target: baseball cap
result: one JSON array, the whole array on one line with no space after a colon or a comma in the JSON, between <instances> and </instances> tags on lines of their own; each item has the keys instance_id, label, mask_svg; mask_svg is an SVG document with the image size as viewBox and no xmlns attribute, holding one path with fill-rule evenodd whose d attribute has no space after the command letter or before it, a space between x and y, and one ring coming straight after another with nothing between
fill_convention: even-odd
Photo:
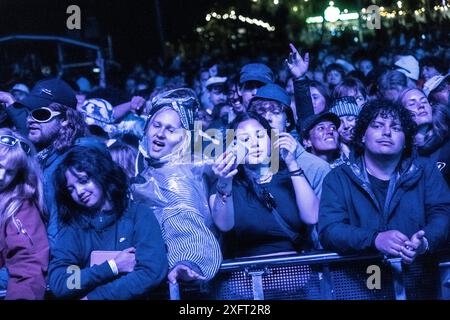
<instances>
[{"instance_id":1,"label":"baseball cap","mask_svg":"<svg viewBox=\"0 0 450 320\"><path fill-rule=\"evenodd\" d=\"M74 109L76 109L77 104L77 100L74 92L70 86L64 81L59 79L53 78L55 79L42 80L36 83L36 84L32 89L29 95L23 100L19 103L29 108L27 109L33 110L38 108L47 107L52 103L58 103Z\"/></svg>"},{"instance_id":2,"label":"baseball cap","mask_svg":"<svg viewBox=\"0 0 450 320\"><path fill-rule=\"evenodd\" d=\"M323 112L321 113L312 115L305 119L302 126L302 134L306 139L309 135L309 131L317 124L323 121L331 121L338 129L340 126L340 121L339 117L335 114L330 112Z\"/></svg>"},{"instance_id":3,"label":"baseball cap","mask_svg":"<svg viewBox=\"0 0 450 320\"><path fill-rule=\"evenodd\" d=\"M448 74L444 76L442 75L438 75L434 76L427 81L426 81L424 85L423 90L427 97L428 97L430 93L434 90L445 80L449 79L450 75L450 74Z\"/></svg>"},{"instance_id":4,"label":"baseball cap","mask_svg":"<svg viewBox=\"0 0 450 320\"><path fill-rule=\"evenodd\" d=\"M291 100L289 96L285 90L278 85L273 83L270 83L263 86L258 89L254 98L253 99L261 98L265 99L274 100L283 104L284 105L289 106L291 102Z\"/></svg>"},{"instance_id":5,"label":"baseball cap","mask_svg":"<svg viewBox=\"0 0 450 320\"><path fill-rule=\"evenodd\" d=\"M420 72L419 63L416 58L415 58L411 55L407 55L409 56L404 56L399 59L395 64L397 70L403 73L408 77L412 79L418 81Z\"/></svg>"},{"instance_id":6,"label":"baseball cap","mask_svg":"<svg viewBox=\"0 0 450 320\"><path fill-rule=\"evenodd\" d=\"M274 82L274 76L272 71L269 67L264 64L260 63L252 63L244 65L241 69L239 83L241 84L250 81L258 81L266 84Z\"/></svg>"},{"instance_id":7,"label":"baseball cap","mask_svg":"<svg viewBox=\"0 0 450 320\"><path fill-rule=\"evenodd\" d=\"M206 81L205 86L206 88L210 89L211 86L216 85L224 85L227 80L227 77L211 77Z\"/></svg>"},{"instance_id":8,"label":"baseball cap","mask_svg":"<svg viewBox=\"0 0 450 320\"><path fill-rule=\"evenodd\" d=\"M29 89L25 84L21 83L16 83L18 84L15 84L11 90L12 91L18 91L23 92L27 94L31 93L30 92Z\"/></svg>"},{"instance_id":9,"label":"baseball cap","mask_svg":"<svg viewBox=\"0 0 450 320\"><path fill-rule=\"evenodd\" d=\"M107 133L111 134L111 133L115 132L116 128L114 124L113 117L113 108L111 104L107 101L103 99L89 99L84 102L81 108L80 112L84 114L86 124L90 126L97 126L103 129Z\"/></svg>"}]
</instances>

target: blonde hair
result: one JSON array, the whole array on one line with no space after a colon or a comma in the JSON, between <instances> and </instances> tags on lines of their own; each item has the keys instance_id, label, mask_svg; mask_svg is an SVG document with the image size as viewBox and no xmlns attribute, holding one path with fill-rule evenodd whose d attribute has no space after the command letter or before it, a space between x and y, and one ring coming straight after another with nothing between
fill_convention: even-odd
<instances>
[{"instance_id":1,"label":"blonde hair","mask_svg":"<svg viewBox=\"0 0 450 320\"><path fill-rule=\"evenodd\" d=\"M26 154L20 142L12 146L0 144L0 159L5 159L5 164L7 168L14 167L17 171L16 175L11 182L4 190L0 191L0 225L15 214L20 208L24 202L29 201L33 203L43 215L45 210L43 197L42 174L39 165L34 157L35 151L33 145L26 139L16 132L5 128L0 128L0 135L6 135L11 136L30 146L30 153Z\"/></svg>"}]
</instances>

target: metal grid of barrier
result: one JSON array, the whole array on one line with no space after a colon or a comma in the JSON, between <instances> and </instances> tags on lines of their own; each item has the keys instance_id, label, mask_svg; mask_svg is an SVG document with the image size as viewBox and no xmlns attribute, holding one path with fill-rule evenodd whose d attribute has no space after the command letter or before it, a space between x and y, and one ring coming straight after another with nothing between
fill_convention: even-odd
<instances>
[{"instance_id":1,"label":"metal grid of barrier","mask_svg":"<svg viewBox=\"0 0 450 320\"><path fill-rule=\"evenodd\" d=\"M325 299L344 300L388 300L403 299L394 289L394 281L398 282L406 292L406 299L410 300L421 299L441 299L438 259L428 257L417 259L413 265L402 265L401 277L396 279L389 262L379 257L345 257L334 254L320 254L316 255L292 257L231 262L224 263L220 272L214 280L210 282L207 289L203 288L203 293L199 293L194 287L190 287L190 292L182 288L182 299L250 300L262 297L266 300L321 300ZM381 289L368 289L367 282L370 275L366 269L373 264L379 267L381 272ZM261 285L259 293L255 291L255 284L259 281Z\"/></svg>"}]
</instances>

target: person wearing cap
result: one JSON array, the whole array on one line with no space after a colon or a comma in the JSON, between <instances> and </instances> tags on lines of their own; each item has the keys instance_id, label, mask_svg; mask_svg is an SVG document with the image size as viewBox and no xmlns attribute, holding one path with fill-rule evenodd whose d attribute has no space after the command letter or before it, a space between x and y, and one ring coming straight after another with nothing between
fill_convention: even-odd
<instances>
[{"instance_id":1,"label":"person wearing cap","mask_svg":"<svg viewBox=\"0 0 450 320\"><path fill-rule=\"evenodd\" d=\"M328 163L316 156L306 151L303 146L299 143L298 136L295 130L295 122L292 110L289 105L290 99L286 91L276 84L267 84L257 90L255 97L250 101L249 111L253 112L265 118L272 128L279 131L280 137L284 137L295 142L295 158L299 167L304 171L305 177L313 189L316 196L320 198L321 194L321 187L323 179L330 170Z\"/></svg>"},{"instance_id":2,"label":"person wearing cap","mask_svg":"<svg viewBox=\"0 0 450 320\"><path fill-rule=\"evenodd\" d=\"M257 89L261 87L266 84L274 82L274 75L272 71L269 67L264 64L260 63L250 63L243 66L240 71L239 80L238 93L241 97L243 106L246 109L242 111L245 112L247 109L251 99L255 96Z\"/></svg>"},{"instance_id":3,"label":"person wearing cap","mask_svg":"<svg viewBox=\"0 0 450 320\"><path fill-rule=\"evenodd\" d=\"M80 111L84 116L85 121L88 127L90 134L101 138L106 140L113 136L116 131L116 127L114 123L113 112L113 108L111 104L107 101L103 99L89 99L84 102L80 109Z\"/></svg>"},{"instance_id":4,"label":"person wearing cap","mask_svg":"<svg viewBox=\"0 0 450 320\"><path fill-rule=\"evenodd\" d=\"M450 136L449 132L450 118L450 113L447 105L437 104L431 106L424 92L417 88L412 88L404 91L400 97L399 101L411 114L413 119L417 126L417 131L415 135L415 141L419 154L423 156L428 157L434 162L441 171L448 183L450 183Z\"/></svg>"},{"instance_id":5,"label":"person wearing cap","mask_svg":"<svg viewBox=\"0 0 450 320\"><path fill-rule=\"evenodd\" d=\"M340 125L338 130L340 141L341 156L344 160L349 157L350 151L350 146L353 140L355 123L357 118L360 111L360 107L358 106L356 101L353 96L346 96L335 99L330 108L330 112L336 115L340 118Z\"/></svg>"},{"instance_id":6,"label":"person wearing cap","mask_svg":"<svg viewBox=\"0 0 450 320\"><path fill-rule=\"evenodd\" d=\"M433 77L445 74L446 72L445 65L439 58L430 56L429 56L422 58L420 61L420 65L421 75L424 81L427 82Z\"/></svg>"},{"instance_id":7,"label":"person wearing cap","mask_svg":"<svg viewBox=\"0 0 450 320\"><path fill-rule=\"evenodd\" d=\"M52 102L56 102L75 109L77 102L74 93L70 86L62 80L56 79L48 79L37 82L28 95L21 101L17 101L14 96L7 92L0 92L0 104L4 104L12 127L13 125L22 135L27 136L28 134L27 119L29 112L37 108L46 107Z\"/></svg>"},{"instance_id":8,"label":"person wearing cap","mask_svg":"<svg viewBox=\"0 0 450 320\"><path fill-rule=\"evenodd\" d=\"M332 170L325 179L319 214L319 234L321 242L325 248L342 254L380 253L388 257L399 258L405 263L411 263L421 254L435 251L445 244L448 230L450 203L450 192L437 167L425 159L416 156L413 147L414 141L415 125L408 110L397 104L384 100L375 100L367 103L361 110L355 129L355 152L351 154L350 161Z\"/></svg>"},{"instance_id":9,"label":"person wearing cap","mask_svg":"<svg viewBox=\"0 0 450 320\"><path fill-rule=\"evenodd\" d=\"M425 82L423 89L424 92L432 104L436 104L439 103L445 105L449 105L450 103L449 97L450 93L450 74L444 75L446 76L438 75L434 76Z\"/></svg>"},{"instance_id":10,"label":"person wearing cap","mask_svg":"<svg viewBox=\"0 0 450 320\"><path fill-rule=\"evenodd\" d=\"M32 142L38 151L37 158L43 171L44 185L44 196L49 218L47 229L50 246L54 244L55 238L59 228L58 223L57 207L53 182L53 174L57 167L64 157L65 152L72 146L78 138L85 136L86 132L86 126L84 120L83 115L76 110L77 102L75 94L68 84L61 80L57 79L51 79L38 82L33 88L28 96L20 103L25 106L31 111L28 115L26 121L28 135L28 139Z\"/></svg>"},{"instance_id":11,"label":"person wearing cap","mask_svg":"<svg viewBox=\"0 0 450 320\"><path fill-rule=\"evenodd\" d=\"M226 94L226 85L227 77L210 77L206 82L206 88L209 93L209 98L210 106L204 106L208 113L213 114L214 110L217 106L226 102L227 97Z\"/></svg>"},{"instance_id":12,"label":"person wearing cap","mask_svg":"<svg viewBox=\"0 0 450 320\"><path fill-rule=\"evenodd\" d=\"M186 87L162 92L152 99L152 108L149 113L145 128L145 134L140 143L136 166L136 170L138 174L132 187L133 196L134 200L141 200L153 207L161 228L164 240L166 244L169 264L168 280L173 284L179 281L208 280L213 278L218 271L222 260L222 256L219 244L210 228L213 224L211 215L206 197L206 187L202 178L202 167L193 165L191 149L192 136L194 125L194 112L199 105L194 91Z\"/></svg>"},{"instance_id":13,"label":"person wearing cap","mask_svg":"<svg viewBox=\"0 0 450 320\"><path fill-rule=\"evenodd\" d=\"M306 118L302 126L303 130L302 134L303 138L303 144L306 150L327 162L330 166L332 168L341 164L341 155L339 145L339 136L338 129L340 126L340 120L338 116L333 113L327 112L323 112Z\"/></svg>"},{"instance_id":14,"label":"person wearing cap","mask_svg":"<svg viewBox=\"0 0 450 320\"><path fill-rule=\"evenodd\" d=\"M26 96L30 93L29 89L26 85L22 83L17 83L19 84L15 84L11 90L11 94L14 96L15 100L20 102L21 101L26 98Z\"/></svg>"}]
</instances>

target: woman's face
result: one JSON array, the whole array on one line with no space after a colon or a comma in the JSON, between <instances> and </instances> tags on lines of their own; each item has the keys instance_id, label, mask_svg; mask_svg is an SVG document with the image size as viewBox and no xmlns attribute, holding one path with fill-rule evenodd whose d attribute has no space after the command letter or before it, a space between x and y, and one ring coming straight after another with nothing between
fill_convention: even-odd
<instances>
[{"instance_id":1,"label":"woman's face","mask_svg":"<svg viewBox=\"0 0 450 320\"><path fill-rule=\"evenodd\" d=\"M146 133L148 141L147 149L150 157L154 159L160 159L165 156L171 154L176 146L182 141L185 131L182 127L178 113L175 110L162 110L156 113L150 121L149 126Z\"/></svg>"},{"instance_id":2,"label":"woman's face","mask_svg":"<svg viewBox=\"0 0 450 320\"><path fill-rule=\"evenodd\" d=\"M325 98L320 92L317 88L311 86L310 89L310 93L314 110L314 113L317 114L325 110L326 105L326 101Z\"/></svg>"},{"instance_id":3,"label":"woman's face","mask_svg":"<svg viewBox=\"0 0 450 320\"><path fill-rule=\"evenodd\" d=\"M271 153L270 150L270 138L266 130L256 119L252 119L241 122L236 129L236 137L238 140L238 145L246 148L246 155L244 159L246 164L256 164L267 163Z\"/></svg>"},{"instance_id":4,"label":"woman's face","mask_svg":"<svg viewBox=\"0 0 450 320\"><path fill-rule=\"evenodd\" d=\"M337 150L339 146L338 141L339 135L335 124L327 120L318 123L310 130L309 137L306 144L307 146L311 146L314 154L320 154L326 152L333 151Z\"/></svg>"},{"instance_id":5,"label":"woman's face","mask_svg":"<svg viewBox=\"0 0 450 320\"><path fill-rule=\"evenodd\" d=\"M347 91L347 96L351 96L355 98L356 102L359 107L362 107L367 100L361 93L360 91L355 89L355 90L350 89L348 90Z\"/></svg>"},{"instance_id":6,"label":"woman's face","mask_svg":"<svg viewBox=\"0 0 450 320\"><path fill-rule=\"evenodd\" d=\"M411 113L413 119L417 125L428 124L432 124L432 109L430 104L427 98L420 90L412 89L407 92L402 98L402 103L404 107L408 109Z\"/></svg>"},{"instance_id":7,"label":"woman's face","mask_svg":"<svg viewBox=\"0 0 450 320\"><path fill-rule=\"evenodd\" d=\"M0 159L0 192L2 192L7 189L16 176L18 172L19 169L17 167L11 166L11 164L8 165L7 160L5 157L4 159Z\"/></svg>"},{"instance_id":8,"label":"woman's face","mask_svg":"<svg viewBox=\"0 0 450 320\"><path fill-rule=\"evenodd\" d=\"M106 198L103 191L101 187L98 183L88 176L86 172L82 172L77 171L73 168L71 168L65 172L67 190L75 203L83 207L91 209L97 209L99 210L103 208L106 202Z\"/></svg>"}]
</instances>

